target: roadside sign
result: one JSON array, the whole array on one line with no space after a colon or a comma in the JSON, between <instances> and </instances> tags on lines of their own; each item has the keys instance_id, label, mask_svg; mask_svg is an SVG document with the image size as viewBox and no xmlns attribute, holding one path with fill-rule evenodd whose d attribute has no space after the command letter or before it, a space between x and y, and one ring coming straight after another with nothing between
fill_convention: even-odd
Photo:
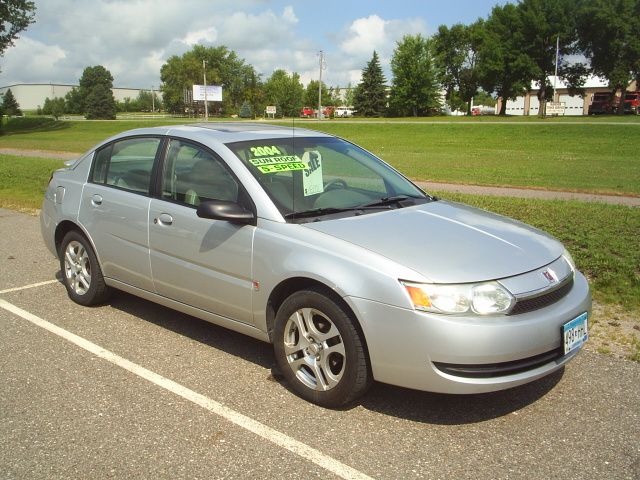
<instances>
[{"instance_id":1,"label":"roadside sign","mask_svg":"<svg viewBox=\"0 0 640 480\"><path fill-rule=\"evenodd\" d=\"M566 106L566 102L547 102L546 105L546 114L548 115L552 115L557 114L564 115Z\"/></svg>"},{"instance_id":2,"label":"roadside sign","mask_svg":"<svg viewBox=\"0 0 640 480\"><path fill-rule=\"evenodd\" d=\"M271 115L275 115L276 113L276 106L266 106L266 113Z\"/></svg>"},{"instance_id":3,"label":"roadside sign","mask_svg":"<svg viewBox=\"0 0 640 480\"><path fill-rule=\"evenodd\" d=\"M206 85L206 101L222 101L222 86L210 85ZM193 101L205 101L205 89L203 85L193 85Z\"/></svg>"}]
</instances>

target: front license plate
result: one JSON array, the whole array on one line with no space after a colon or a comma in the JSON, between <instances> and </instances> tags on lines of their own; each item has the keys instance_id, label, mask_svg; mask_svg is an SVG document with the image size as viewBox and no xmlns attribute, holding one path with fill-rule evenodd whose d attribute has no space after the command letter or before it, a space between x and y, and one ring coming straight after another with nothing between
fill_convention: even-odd
<instances>
[{"instance_id":1,"label":"front license plate","mask_svg":"<svg viewBox=\"0 0 640 480\"><path fill-rule=\"evenodd\" d=\"M564 353L565 355L576 349L581 347L588 339L588 314L585 312L576 318L568 322L563 325L563 337Z\"/></svg>"}]
</instances>

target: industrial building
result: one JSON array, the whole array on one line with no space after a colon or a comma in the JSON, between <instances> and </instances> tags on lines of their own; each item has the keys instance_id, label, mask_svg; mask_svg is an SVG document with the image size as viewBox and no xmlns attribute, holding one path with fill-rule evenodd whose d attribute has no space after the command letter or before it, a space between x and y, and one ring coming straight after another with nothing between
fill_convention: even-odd
<instances>
[{"instance_id":1,"label":"industrial building","mask_svg":"<svg viewBox=\"0 0 640 480\"><path fill-rule=\"evenodd\" d=\"M38 107L42 107L46 98L64 98L66 94L79 85L57 84L50 83L48 84L17 84L0 87L0 97L3 97L6 91L10 89L22 110L37 110ZM127 88L114 87L112 89L113 95L116 101L124 101L125 98L136 99L141 91L152 91L149 89ZM155 91L159 96L162 92Z\"/></svg>"}]
</instances>

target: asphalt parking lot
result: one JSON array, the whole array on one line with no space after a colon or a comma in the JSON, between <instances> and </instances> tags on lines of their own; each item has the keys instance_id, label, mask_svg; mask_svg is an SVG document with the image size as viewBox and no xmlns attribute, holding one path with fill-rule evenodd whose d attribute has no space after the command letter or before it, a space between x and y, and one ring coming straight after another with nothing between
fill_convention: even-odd
<instances>
[{"instance_id":1,"label":"asphalt parking lot","mask_svg":"<svg viewBox=\"0 0 640 480\"><path fill-rule=\"evenodd\" d=\"M357 478L404 479L421 478L640 479L640 364L584 351L560 373L517 389L478 396L446 396L413 391L378 384L354 407L340 411L325 410L300 400L271 376L271 346L123 293L116 294L108 304L91 309L72 304L59 280L59 267L41 242L38 218L0 209L0 475L4 478Z\"/></svg>"}]
</instances>

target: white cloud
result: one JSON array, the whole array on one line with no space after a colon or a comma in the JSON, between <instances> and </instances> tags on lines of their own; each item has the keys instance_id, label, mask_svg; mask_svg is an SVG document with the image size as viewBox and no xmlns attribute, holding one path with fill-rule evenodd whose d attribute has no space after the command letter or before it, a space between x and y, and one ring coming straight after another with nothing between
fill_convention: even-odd
<instances>
[{"instance_id":1,"label":"white cloud","mask_svg":"<svg viewBox=\"0 0 640 480\"><path fill-rule=\"evenodd\" d=\"M12 80L7 84L21 83L27 81L35 83L48 83L57 79L52 79L52 72L58 72L62 66L61 62L65 60L66 54L64 50L58 45L47 45L39 41L30 38L26 36L23 36L16 41L14 46L7 50L4 56L0 61L0 68L2 72L2 77L8 77Z\"/></svg>"},{"instance_id":2,"label":"white cloud","mask_svg":"<svg viewBox=\"0 0 640 480\"><path fill-rule=\"evenodd\" d=\"M348 33L349 36L341 43L341 50L350 55L360 58L365 55L371 55L373 50L379 50L386 42L385 26L388 22L376 15L372 15L366 18L360 18L356 20L349 26Z\"/></svg>"},{"instance_id":3,"label":"white cloud","mask_svg":"<svg viewBox=\"0 0 640 480\"><path fill-rule=\"evenodd\" d=\"M426 27L421 19L389 19L377 14L347 21L321 24L309 23L302 6L298 3L287 4L270 0L152 0L46 0L38 3L35 22L0 60L0 85L25 82L77 83L85 66L102 65L111 71L116 86L146 87L159 84L160 68L171 55L181 55L197 44L224 45L235 51L266 78L277 68L298 72L305 83L318 77L318 50L325 50L327 67L322 78L330 85L356 84L374 49L379 53L385 73L389 79L388 64L397 40L407 33L426 33Z\"/></svg>"},{"instance_id":4,"label":"white cloud","mask_svg":"<svg viewBox=\"0 0 640 480\"><path fill-rule=\"evenodd\" d=\"M187 34L182 41L188 45L192 46L201 43L214 43L218 36L217 29L214 27L210 27L205 29L189 32Z\"/></svg>"}]
</instances>

